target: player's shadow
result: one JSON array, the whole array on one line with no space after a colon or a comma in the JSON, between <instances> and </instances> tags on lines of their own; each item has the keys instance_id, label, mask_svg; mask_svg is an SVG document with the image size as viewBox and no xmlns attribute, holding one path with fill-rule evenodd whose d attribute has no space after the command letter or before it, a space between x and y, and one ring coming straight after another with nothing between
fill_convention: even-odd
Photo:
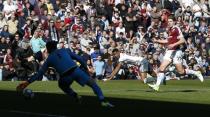
<instances>
[{"instance_id":1,"label":"player's shadow","mask_svg":"<svg viewBox=\"0 0 210 117\"><path fill-rule=\"evenodd\" d=\"M204 114L208 114L205 116L210 116L209 109L210 111L210 105L199 104L183 103L159 101L155 101L136 99L112 98L106 98L116 106L113 108L105 108L100 106L100 104L95 96L83 96L82 104L79 104L69 98L69 96L63 94L47 93L35 93L34 99L30 100L26 100L19 94L17 92L0 90L0 116L3 117L50 117L48 116L55 117L59 116L76 117L111 117L115 116L119 117L123 117L127 116L134 117L134 116L139 117L143 115L152 116L152 115L156 116L160 116L162 117L171 115L175 116L182 115L182 116L186 115L188 116L192 114L194 116L198 114L201 116Z\"/></svg>"},{"instance_id":2,"label":"player's shadow","mask_svg":"<svg viewBox=\"0 0 210 117\"><path fill-rule=\"evenodd\" d=\"M199 90L193 90L187 89L189 90L176 90L173 92L199 92Z\"/></svg>"},{"instance_id":3,"label":"player's shadow","mask_svg":"<svg viewBox=\"0 0 210 117\"><path fill-rule=\"evenodd\" d=\"M162 93L173 92L183 92L187 93L196 92L201 92L198 90L193 90L189 89L183 90L179 89L181 90L176 89L178 90L162 90L158 91L158 93ZM157 92L151 89L150 90L146 90L146 92Z\"/></svg>"}]
</instances>

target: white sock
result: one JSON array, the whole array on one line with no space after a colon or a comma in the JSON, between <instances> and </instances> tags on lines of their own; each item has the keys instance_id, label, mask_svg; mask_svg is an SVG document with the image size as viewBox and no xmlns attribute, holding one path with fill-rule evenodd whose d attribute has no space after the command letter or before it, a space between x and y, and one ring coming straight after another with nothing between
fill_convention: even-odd
<instances>
[{"instance_id":1,"label":"white sock","mask_svg":"<svg viewBox=\"0 0 210 117\"><path fill-rule=\"evenodd\" d=\"M160 85L163 80L165 76L165 74L163 73L158 73L157 76L157 80L156 85L159 86L160 86Z\"/></svg>"},{"instance_id":2,"label":"white sock","mask_svg":"<svg viewBox=\"0 0 210 117\"><path fill-rule=\"evenodd\" d=\"M196 71L188 69L185 69L185 71L187 75L192 75L190 74L195 75L196 73Z\"/></svg>"},{"instance_id":3,"label":"white sock","mask_svg":"<svg viewBox=\"0 0 210 117\"><path fill-rule=\"evenodd\" d=\"M143 80L144 84L148 83L147 82L147 78L146 78Z\"/></svg>"}]
</instances>

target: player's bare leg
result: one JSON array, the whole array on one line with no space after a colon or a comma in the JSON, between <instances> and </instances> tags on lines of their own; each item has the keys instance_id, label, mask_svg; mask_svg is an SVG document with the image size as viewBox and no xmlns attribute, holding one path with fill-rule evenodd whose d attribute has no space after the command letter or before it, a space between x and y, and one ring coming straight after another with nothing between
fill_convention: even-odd
<instances>
[{"instance_id":1,"label":"player's bare leg","mask_svg":"<svg viewBox=\"0 0 210 117\"><path fill-rule=\"evenodd\" d=\"M149 77L147 77L147 83L151 82L155 83L157 79L157 74L158 74L157 70L152 69L154 70L148 72L148 73L152 78L152 79ZM165 80L165 79L164 77L163 84ZM150 78L150 79L149 80L149 78ZM165 84L164 83L164 85L165 85Z\"/></svg>"},{"instance_id":2,"label":"player's bare leg","mask_svg":"<svg viewBox=\"0 0 210 117\"><path fill-rule=\"evenodd\" d=\"M146 84L147 72L139 72L140 80L144 83Z\"/></svg>"},{"instance_id":3,"label":"player's bare leg","mask_svg":"<svg viewBox=\"0 0 210 117\"><path fill-rule=\"evenodd\" d=\"M203 82L204 80L204 79L200 71L196 71L188 69L184 69L183 65L181 64L177 64L175 65L177 70L179 74L185 75L185 74L189 75L193 75L197 76L200 81Z\"/></svg>"},{"instance_id":4,"label":"player's bare leg","mask_svg":"<svg viewBox=\"0 0 210 117\"><path fill-rule=\"evenodd\" d=\"M164 60L160 66L157 76L157 79L156 84L153 85L149 84L148 83L149 87L150 87L156 91L160 90L159 89L159 87L161 83L164 79L165 75L164 70L165 72L166 67L168 67L168 65L172 62L168 60Z\"/></svg>"}]
</instances>

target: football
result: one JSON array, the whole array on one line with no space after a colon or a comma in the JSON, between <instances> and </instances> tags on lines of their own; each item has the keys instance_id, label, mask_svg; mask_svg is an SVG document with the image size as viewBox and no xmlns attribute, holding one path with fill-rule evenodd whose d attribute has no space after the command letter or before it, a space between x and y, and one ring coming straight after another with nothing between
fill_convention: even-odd
<instances>
[{"instance_id":1,"label":"football","mask_svg":"<svg viewBox=\"0 0 210 117\"><path fill-rule=\"evenodd\" d=\"M24 89L23 91L23 95L25 99L30 99L34 98L34 92L30 89Z\"/></svg>"}]
</instances>

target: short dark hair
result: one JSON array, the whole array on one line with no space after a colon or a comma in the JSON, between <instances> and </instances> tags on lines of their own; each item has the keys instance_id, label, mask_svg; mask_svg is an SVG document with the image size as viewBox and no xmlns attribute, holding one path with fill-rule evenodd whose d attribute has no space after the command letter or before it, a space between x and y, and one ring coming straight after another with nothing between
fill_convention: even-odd
<instances>
[{"instance_id":1,"label":"short dark hair","mask_svg":"<svg viewBox=\"0 0 210 117\"><path fill-rule=\"evenodd\" d=\"M118 52L120 51L116 48L112 50L112 53L117 52Z\"/></svg>"},{"instance_id":2,"label":"short dark hair","mask_svg":"<svg viewBox=\"0 0 210 117\"><path fill-rule=\"evenodd\" d=\"M48 42L47 42L46 46L48 53L52 53L53 51L57 49L57 42L55 41L50 41Z\"/></svg>"},{"instance_id":3,"label":"short dark hair","mask_svg":"<svg viewBox=\"0 0 210 117\"><path fill-rule=\"evenodd\" d=\"M173 19L171 20L176 21L176 18L172 15L171 14L168 18L169 19Z\"/></svg>"}]
</instances>

